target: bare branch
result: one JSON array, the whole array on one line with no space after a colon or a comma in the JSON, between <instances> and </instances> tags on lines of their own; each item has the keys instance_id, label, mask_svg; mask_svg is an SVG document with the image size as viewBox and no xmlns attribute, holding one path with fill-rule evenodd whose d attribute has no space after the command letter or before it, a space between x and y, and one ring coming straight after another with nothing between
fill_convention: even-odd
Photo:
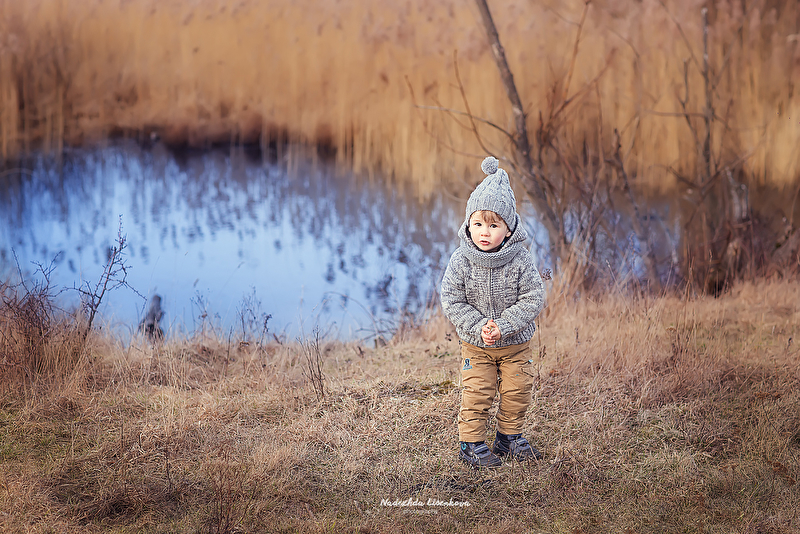
<instances>
[{"instance_id":1,"label":"bare branch","mask_svg":"<svg viewBox=\"0 0 800 534\"><path fill-rule=\"evenodd\" d=\"M696 203L697 207L684 225L684 228L689 228L702 203L705 201L712 189L711 187L717 180L722 173L723 168L720 168L714 175L701 185L691 184L695 187L698 187L700 194L700 200ZM730 164L725 166L724 169L736 168L753 155L758 145L745 154L736 159Z\"/></svg>"},{"instance_id":2,"label":"bare branch","mask_svg":"<svg viewBox=\"0 0 800 534\"><path fill-rule=\"evenodd\" d=\"M462 151L443 141L432 133L428 126L427 121L422 118L422 122L424 130L430 137L435 139L444 148L456 154L471 157L478 157L480 156ZM425 109L440 110L448 113L451 115L464 113L437 106L422 106L417 104L413 88L406 75L405 79L411 95L413 106L418 109ZM466 129L468 127L455 119L458 125Z\"/></svg>"},{"instance_id":3,"label":"bare branch","mask_svg":"<svg viewBox=\"0 0 800 534\"><path fill-rule=\"evenodd\" d=\"M683 111L683 115L693 137L698 152L702 150L699 136L696 129L691 121L691 116L687 109L689 94L688 63L684 60L684 85L685 95L683 99L677 97ZM698 156L702 157L702 154L699 153Z\"/></svg>"},{"instance_id":4,"label":"bare branch","mask_svg":"<svg viewBox=\"0 0 800 534\"><path fill-rule=\"evenodd\" d=\"M700 188L700 185L690 180L681 174L671 166L658 165L654 165L654 167L662 167L674 176L681 182L690 187L698 189Z\"/></svg>"},{"instance_id":5,"label":"bare branch","mask_svg":"<svg viewBox=\"0 0 800 534\"><path fill-rule=\"evenodd\" d=\"M703 118L706 116L702 113L690 112L662 112L650 109L641 109L645 114L664 117L686 118L689 117L699 118Z\"/></svg>"},{"instance_id":6,"label":"bare branch","mask_svg":"<svg viewBox=\"0 0 800 534\"><path fill-rule=\"evenodd\" d=\"M613 50L607 57L605 65L597 75L572 96L564 100L552 114L550 120L551 122L557 117L576 99L580 97L596 84L608 69L615 54Z\"/></svg>"},{"instance_id":7,"label":"bare branch","mask_svg":"<svg viewBox=\"0 0 800 534\"><path fill-rule=\"evenodd\" d=\"M551 241L556 247L563 240L563 236L559 229L558 219L549 202L549 197L537 180L537 171L534 167L530 153L531 147L529 140L524 110L496 28L490 13L486 0L475 0L481 16L501 78L511 105L516 127L515 146L517 155L521 160L524 171L521 176L524 185L536 208L543 215L543 223L550 233Z\"/></svg>"},{"instance_id":8,"label":"bare branch","mask_svg":"<svg viewBox=\"0 0 800 534\"><path fill-rule=\"evenodd\" d=\"M705 172L707 177L711 176L712 170L711 137L711 130L714 113L713 102L713 97L711 85L708 46L708 10L706 6L701 9L703 28L703 68L702 73L704 81L705 97L704 121L706 130L703 145L703 159L705 166Z\"/></svg>"},{"instance_id":9,"label":"bare branch","mask_svg":"<svg viewBox=\"0 0 800 534\"><path fill-rule=\"evenodd\" d=\"M682 27L675 17L671 13L662 0L658 0L660 4L671 19L679 31L683 40L686 45L692 59L698 70L702 71L702 68L694 53L692 46L688 38L684 32Z\"/></svg>"},{"instance_id":10,"label":"bare branch","mask_svg":"<svg viewBox=\"0 0 800 534\"><path fill-rule=\"evenodd\" d=\"M656 290L660 290L660 281L656 270L657 260L653 251L650 245L649 237L650 233L648 228L645 228L642 224L642 218L639 209L638 204L635 199L630 184L629 179L620 155L620 139L618 131L615 128L614 135L614 156L606 161L615 166L623 179L624 184L624 188L628 195L629 200L634 211L634 216L632 221L634 230L643 249L642 256L648 271L648 276Z\"/></svg>"},{"instance_id":11,"label":"bare branch","mask_svg":"<svg viewBox=\"0 0 800 534\"><path fill-rule=\"evenodd\" d=\"M504 129L498 125L492 122L482 118L476 117L470 113L440 106L431 106L415 105L416 108L430 110L446 112L447 113L457 115L469 116L471 120L479 122L496 129L507 137L513 142L514 139L513 134ZM463 124L462 127L467 128Z\"/></svg>"},{"instance_id":12,"label":"bare branch","mask_svg":"<svg viewBox=\"0 0 800 534\"><path fill-rule=\"evenodd\" d=\"M479 145L484 152L485 153L491 153L491 151L485 146L475 123L464 88L463 84L461 80L458 65L457 51L454 51L453 58L454 71L464 106L471 125L471 129Z\"/></svg>"},{"instance_id":13,"label":"bare branch","mask_svg":"<svg viewBox=\"0 0 800 534\"><path fill-rule=\"evenodd\" d=\"M127 266L124 256L124 251L127 247L126 237L122 232L122 222L120 217L116 246L110 248L107 262L102 274L92 289L87 282L85 288L81 287L75 288L82 295L84 308L88 313L88 320L83 335L84 342L92 328L95 317L106 294L120 287L127 287L143 298L145 298L127 283Z\"/></svg>"},{"instance_id":14,"label":"bare branch","mask_svg":"<svg viewBox=\"0 0 800 534\"><path fill-rule=\"evenodd\" d=\"M591 0L585 0L584 7L578 27L569 68L563 91L563 99L566 99L569 93L569 89L579 48L580 39L583 27L584 26L586 17Z\"/></svg>"}]
</instances>

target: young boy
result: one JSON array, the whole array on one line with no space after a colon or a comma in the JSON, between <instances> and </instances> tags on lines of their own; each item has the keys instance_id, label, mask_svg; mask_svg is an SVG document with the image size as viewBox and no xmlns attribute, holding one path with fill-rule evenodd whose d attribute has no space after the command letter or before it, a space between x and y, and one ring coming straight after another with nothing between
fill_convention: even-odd
<instances>
[{"instance_id":1,"label":"young boy","mask_svg":"<svg viewBox=\"0 0 800 534\"><path fill-rule=\"evenodd\" d=\"M441 300L444 313L454 325L460 339L462 358L461 366L463 390L458 420L460 445L458 457L473 467L495 467L502 464L501 456L518 460L541 459L542 455L521 435L526 411L531 401L532 377L532 350L529 345L535 329L535 319L544 307L544 290L542 280L524 243L528 236L516 211L515 197L506 172L498 167L498 160L490 156L482 162L481 168L487 175L471 194L467 202L465 223L459 228L460 245L450 258L441 286ZM497 413L497 434L491 452L485 443L488 413L498 388L501 402Z\"/></svg>"}]
</instances>

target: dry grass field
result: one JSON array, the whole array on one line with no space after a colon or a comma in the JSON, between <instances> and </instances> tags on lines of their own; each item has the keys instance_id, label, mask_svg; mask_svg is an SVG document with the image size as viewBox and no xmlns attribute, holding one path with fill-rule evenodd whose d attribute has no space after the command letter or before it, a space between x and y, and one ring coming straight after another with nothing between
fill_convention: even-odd
<instances>
[{"instance_id":1,"label":"dry grass field","mask_svg":"<svg viewBox=\"0 0 800 534\"><path fill-rule=\"evenodd\" d=\"M720 298L687 295L650 298L616 294L569 303L552 292L533 344L538 354L538 378L524 433L545 452L543 461L473 472L456 460L456 416L459 403L458 344L445 320L435 314L397 332L386 346L306 340L259 343L198 337L154 346L138 341L126 343L96 332L90 336L83 356L65 369L26 375L10 364L9 340L20 334L3 307L3 377L0 401L0 529L5 532L531 532L562 533L621 532L800 533L800 389L800 284L786 280L739 284ZM39 344L40 353L52 359L63 353L63 338ZM320 362L324 380L310 371Z\"/></svg>"},{"instance_id":2,"label":"dry grass field","mask_svg":"<svg viewBox=\"0 0 800 534\"><path fill-rule=\"evenodd\" d=\"M458 342L450 325L436 311L399 324L388 343L345 343L322 339L199 334L155 344L116 335L55 308L47 288L0 285L0 532L273 532L800 533L800 285L791 267L738 272L716 297L675 287L695 285L690 272L661 295L616 290L628 282L615 280L606 289L588 288L567 264L554 274L534 341L538 376L524 434L545 453L543 461L478 472L458 463L456 418L460 399ZM0 0L0 157L6 170L20 164L26 154L105 142L116 135L194 148L257 142L271 151L309 147L347 169L416 184L421 192L474 173L486 152L508 155L512 113L473 3L450 0L263 0ZM524 104L533 145L568 155L558 168L597 171L619 130L624 167L636 184L676 195L676 175L697 173L708 79L715 113L709 151L732 184L766 185L789 205L785 241L763 241L770 255L795 232L800 134L800 4L787 0L575 0L535 2L489 1ZM710 77L702 76L702 6L708 5ZM782 213L767 196L757 207L779 220ZM476 117L481 147L466 116L467 106Z\"/></svg>"},{"instance_id":3,"label":"dry grass field","mask_svg":"<svg viewBox=\"0 0 800 534\"><path fill-rule=\"evenodd\" d=\"M386 173L429 190L443 181L469 175L487 150L479 146L463 113L467 110L501 128L512 129L512 113L473 2L406 0L401 1L237 0L1 0L0 11L0 155L9 162L26 151L100 142L110 136L125 135L147 140L153 132L172 145L205 147L212 143L256 142L280 145L286 141L320 144L334 150L337 162L357 171ZM691 175L698 159L697 143L686 120L699 127L706 101L702 70L702 2L697 0L614 0L533 2L515 0L489 3L527 112L530 132L558 133L557 145L576 154L583 149L610 150L614 128L619 130L629 172L656 189L671 189L676 178L669 168ZM796 87L800 73L800 7L792 0L717 0L709 4L709 59L714 107L714 151L721 158L743 158L740 169L749 180L781 186L797 179L800 107ZM509 140L492 125L477 123L489 152L508 153Z\"/></svg>"}]
</instances>

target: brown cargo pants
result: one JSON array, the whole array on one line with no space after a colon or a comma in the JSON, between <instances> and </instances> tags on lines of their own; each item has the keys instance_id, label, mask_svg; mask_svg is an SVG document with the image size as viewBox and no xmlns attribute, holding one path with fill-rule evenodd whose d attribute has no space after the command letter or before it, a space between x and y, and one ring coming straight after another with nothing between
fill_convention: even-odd
<instances>
[{"instance_id":1,"label":"brown cargo pants","mask_svg":"<svg viewBox=\"0 0 800 534\"><path fill-rule=\"evenodd\" d=\"M531 393L533 382L533 363L530 342L499 348L481 348L461 341L462 362L461 367L463 388L461 406L458 418L459 440L467 442L480 442L486 439L488 415L498 388L500 395L500 403L496 417L498 431L506 435L522 433L525 415L531 401Z\"/></svg>"}]
</instances>

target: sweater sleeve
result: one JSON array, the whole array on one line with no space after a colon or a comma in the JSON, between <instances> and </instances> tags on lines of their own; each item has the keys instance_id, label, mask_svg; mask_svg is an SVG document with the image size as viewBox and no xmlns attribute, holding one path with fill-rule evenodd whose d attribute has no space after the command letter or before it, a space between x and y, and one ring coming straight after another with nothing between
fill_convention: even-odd
<instances>
[{"instance_id":1,"label":"sweater sleeve","mask_svg":"<svg viewBox=\"0 0 800 534\"><path fill-rule=\"evenodd\" d=\"M530 256L526 255L526 259L520 275L517 302L503 311L500 317L495 321L503 337L511 336L523 330L533 323L543 308L545 303L544 287L541 277Z\"/></svg>"},{"instance_id":2,"label":"sweater sleeve","mask_svg":"<svg viewBox=\"0 0 800 534\"><path fill-rule=\"evenodd\" d=\"M443 311L445 315L454 325L460 334L469 333L480 339L481 328L488 320L483 314L467 301L463 258L458 250L451 257L443 277L440 294Z\"/></svg>"}]
</instances>

